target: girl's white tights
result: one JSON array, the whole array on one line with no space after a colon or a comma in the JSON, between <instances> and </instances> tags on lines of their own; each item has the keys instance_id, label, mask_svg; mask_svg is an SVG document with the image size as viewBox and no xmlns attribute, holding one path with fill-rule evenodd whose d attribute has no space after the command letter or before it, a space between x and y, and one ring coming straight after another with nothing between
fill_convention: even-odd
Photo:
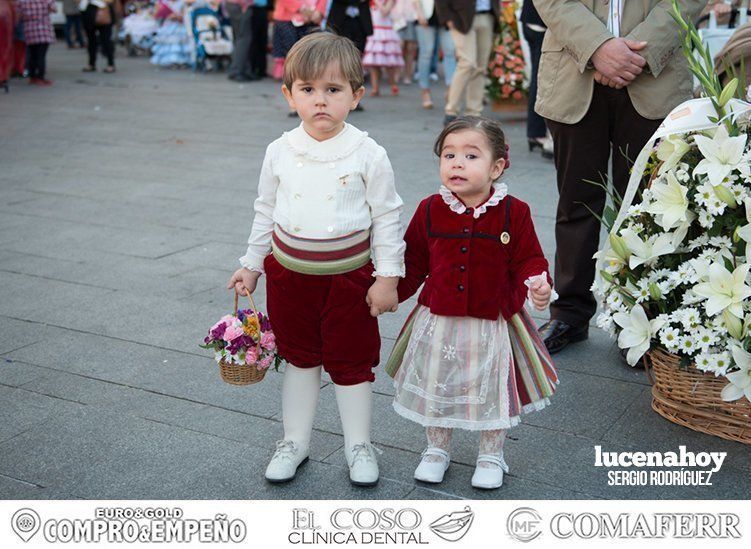
<instances>
[{"instance_id":1,"label":"girl's white tights","mask_svg":"<svg viewBox=\"0 0 751 549\"><path fill-rule=\"evenodd\" d=\"M504 445L506 430L501 430L481 431L478 454L488 454L496 456L500 456ZM452 429L448 428L432 427L426 428L426 434L429 446L437 447L447 452L450 452ZM437 462L442 460L441 456L431 455L427 455L423 459L430 462ZM495 465L485 462L480 462L479 467L495 467Z\"/></svg>"},{"instance_id":2,"label":"girl's white tights","mask_svg":"<svg viewBox=\"0 0 751 549\"><path fill-rule=\"evenodd\" d=\"M321 367L307 368L300 368L287 364L284 375L282 393L282 410L284 433L284 439L294 441L304 454L308 452L315 413L320 391Z\"/></svg>"}]
</instances>

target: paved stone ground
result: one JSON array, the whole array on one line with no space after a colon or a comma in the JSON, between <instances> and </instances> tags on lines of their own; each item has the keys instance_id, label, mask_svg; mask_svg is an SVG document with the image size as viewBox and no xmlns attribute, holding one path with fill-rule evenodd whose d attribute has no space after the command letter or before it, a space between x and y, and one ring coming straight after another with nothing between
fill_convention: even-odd
<instances>
[{"instance_id":1,"label":"paved stone ground","mask_svg":"<svg viewBox=\"0 0 751 549\"><path fill-rule=\"evenodd\" d=\"M47 60L55 86L43 90L14 79L11 93L0 98L0 498L183 498L187 499L450 498L553 499L606 498L747 498L751 455L744 446L695 433L667 422L652 412L645 374L621 365L614 343L594 328L589 340L556 356L562 384L552 406L510 431L506 454L511 470L501 491L483 492L470 488L477 437L461 432L455 437L450 470L443 485L428 488L411 479L425 441L421 428L397 416L389 407L393 390L385 373L377 374L373 439L383 450L381 483L373 490L350 487L342 454L342 437L331 382L324 380L312 444L312 461L286 486L269 486L261 477L275 440L280 437L280 374L270 373L261 385L239 388L222 383L212 360L197 346L211 323L232 306L223 286L247 240L257 177L266 144L293 126L275 83L233 84L220 75L153 69L144 58L118 59L118 74L81 74L84 53L53 46ZM415 85L399 96L365 100L366 111L350 118L389 150L409 218L420 198L437 189L437 170L430 146L441 127L441 110L421 111ZM593 466L595 444L610 450L676 450L680 443L695 451L728 451L728 456L712 487L643 488L607 486L606 472ZM523 121L507 120L513 165L506 178L514 194L530 203L545 251L552 258L556 195L553 165L526 151ZM383 357L387 356L411 302L396 314L382 317Z\"/></svg>"}]
</instances>

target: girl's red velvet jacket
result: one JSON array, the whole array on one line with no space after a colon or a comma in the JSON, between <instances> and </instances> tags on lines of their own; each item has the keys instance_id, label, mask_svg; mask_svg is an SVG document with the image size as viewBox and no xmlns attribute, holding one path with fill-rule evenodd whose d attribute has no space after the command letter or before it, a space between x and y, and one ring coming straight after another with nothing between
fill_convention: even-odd
<instances>
[{"instance_id":1,"label":"girl's red velvet jacket","mask_svg":"<svg viewBox=\"0 0 751 549\"><path fill-rule=\"evenodd\" d=\"M536 235L528 204L508 195L496 206L491 206L475 220L472 207L461 213L453 212L438 193L423 200L418 207L405 234L406 248L406 277L400 280L398 287L399 301L404 301L414 294L424 281L425 285L417 302L427 307L435 314L447 316L466 316L496 320L501 313L506 321L522 309L528 292L525 282L528 278L545 273L552 286L547 263Z\"/></svg>"}]
</instances>

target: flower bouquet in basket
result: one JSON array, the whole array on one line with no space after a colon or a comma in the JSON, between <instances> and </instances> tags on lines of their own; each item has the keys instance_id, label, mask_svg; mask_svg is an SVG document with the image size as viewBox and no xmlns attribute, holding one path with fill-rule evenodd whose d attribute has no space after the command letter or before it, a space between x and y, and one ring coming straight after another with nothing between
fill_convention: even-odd
<instances>
[{"instance_id":1,"label":"flower bouquet in basket","mask_svg":"<svg viewBox=\"0 0 751 549\"><path fill-rule=\"evenodd\" d=\"M488 68L488 74L489 82L487 88L489 98L493 101L495 109L499 110L512 105L526 107L526 100L529 87L529 81L525 68L525 62L521 45L516 14L517 2L505 0L501 2L500 27L500 32L496 41Z\"/></svg>"},{"instance_id":2,"label":"flower bouquet in basket","mask_svg":"<svg viewBox=\"0 0 751 549\"><path fill-rule=\"evenodd\" d=\"M238 293L234 295L234 315L226 315L212 326L201 347L213 350L215 359L219 365L222 379L228 383L236 385L245 385L261 381L272 364L277 371L282 359L278 354L275 338L268 317L258 311L250 295L248 297L251 305L250 309L238 310Z\"/></svg>"},{"instance_id":3,"label":"flower bouquet in basket","mask_svg":"<svg viewBox=\"0 0 751 549\"><path fill-rule=\"evenodd\" d=\"M625 196L613 198L620 211L607 207L601 220L611 233L603 249L594 256L598 261L598 277L594 289L603 303L596 324L618 338L618 346L627 351L627 362L634 366L639 360L653 367L653 409L675 423L725 438L751 443L751 248L751 104L735 99L737 78L722 88L714 71L714 65L691 23L685 22L673 0L673 15L685 35L683 49L692 71L702 81L705 97L681 104L668 117L637 158ZM692 46L699 51L698 59L691 55Z\"/></svg>"}]
</instances>

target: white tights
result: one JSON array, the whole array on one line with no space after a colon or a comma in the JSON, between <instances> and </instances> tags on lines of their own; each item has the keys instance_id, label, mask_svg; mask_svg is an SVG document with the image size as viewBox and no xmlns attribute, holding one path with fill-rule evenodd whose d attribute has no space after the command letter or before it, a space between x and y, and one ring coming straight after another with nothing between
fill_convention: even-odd
<instances>
[{"instance_id":1,"label":"white tights","mask_svg":"<svg viewBox=\"0 0 751 549\"><path fill-rule=\"evenodd\" d=\"M490 430L481 431L478 454L489 454L495 456L500 457L502 452L505 439L506 429ZM452 428L431 427L427 427L426 434L429 446L437 447L449 453L452 433ZM442 457L434 455L426 455L423 459L430 462L434 462L441 461ZM495 467L494 464L482 461L477 465L480 467Z\"/></svg>"}]
</instances>

